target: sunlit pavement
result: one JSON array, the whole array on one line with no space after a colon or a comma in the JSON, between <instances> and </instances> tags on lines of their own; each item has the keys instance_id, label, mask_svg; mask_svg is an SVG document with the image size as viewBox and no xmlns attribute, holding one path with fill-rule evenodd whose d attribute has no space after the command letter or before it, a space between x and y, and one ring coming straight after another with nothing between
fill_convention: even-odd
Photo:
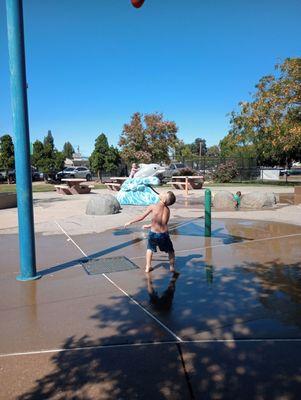
<instances>
[{"instance_id":1,"label":"sunlit pavement","mask_svg":"<svg viewBox=\"0 0 301 400\"><path fill-rule=\"evenodd\" d=\"M0 294L1 329L0 358L1 399L289 399L300 399L301 387L301 307L301 227L278 223L230 219L213 221L212 238L204 238L204 220L197 217L188 219L179 217L170 224L171 236L176 250L178 277L172 277L165 254L157 253L154 258L154 270L148 278L144 272L145 236L140 226L129 229L114 229L103 233L76 235L70 234L63 222L57 224L57 233L49 236L42 233L37 234L37 250L38 268L43 277L39 281L23 283L15 281L18 270L17 234L0 235ZM140 267L134 270L89 276L83 266L88 259L124 256Z\"/></svg>"}]
</instances>

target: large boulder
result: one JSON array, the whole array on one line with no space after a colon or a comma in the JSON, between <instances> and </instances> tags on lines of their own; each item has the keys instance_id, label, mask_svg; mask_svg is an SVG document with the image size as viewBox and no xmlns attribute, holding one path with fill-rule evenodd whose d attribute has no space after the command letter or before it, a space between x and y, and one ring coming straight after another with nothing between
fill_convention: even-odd
<instances>
[{"instance_id":1,"label":"large boulder","mask_svg":"<svg viewBox=\"0 0 301 400\"><path fill-rule=\"evenodd\" d=\"M231 192L227 191L219 191L214 195L213 204L214 208L217 209L234 209L235 207L235 205L233 195Z\"/></svg>"},{"instance_id":2,"label":"large boulder","mask_svg":"<svg viewBox=\"0 0 301 400\"><path fill-rule=\"evenodd\" d=\"M266 207L273 207L276 203L276 198L275 194L271 192L267 193L255 192L251 192L243 195L241 199L241 207L243 208L247 208L258 209Z\"/></svg>"},{"instance_id":3,"label":"large boulder","mask_svg":"<svg viewBox=\"0 0 301 400\"><path fill-rule=\"evenodd\" d=\"M100 194L102 195L93 196L89 201L86 208L86 214L89 215L106 215L115 214L119 212L121 208L120 204L116 198L113 195L109 194Z\"/></svg>"},{"instance_id":4,"label":"large boulder","mask_svg":"<svg viewBox=\"0 0 301 400\"><path fill-rule=\"evenodd\" d=\"M0 209L4 209L17 207L17 197L16 193L12 193L11 192L7 193L0 193Z\"/></svg>"}]
</instances>

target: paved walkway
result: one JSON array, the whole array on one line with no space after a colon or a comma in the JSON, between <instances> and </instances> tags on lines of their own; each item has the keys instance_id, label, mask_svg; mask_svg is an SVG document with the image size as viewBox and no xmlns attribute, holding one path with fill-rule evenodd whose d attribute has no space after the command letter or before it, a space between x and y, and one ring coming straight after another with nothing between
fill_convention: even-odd
<instances>
[{"instance_id":1,"label":"paved walkway","mask_svg":"<svg viewBox=\"0 0 301 400\"><path fill-rule=\"evenodd\" d=\"M52 221L51 236L44 231L37 234L37 264L42 277L39 281L22 283L15 280L18 270L17 235L12 232L0 235L0 319L0 361L1 399L111 399L232 399L299 399L301 388L301 369L299 361L301 354L301 291L300 286L301 226L241 219L214 219L212 238L204 238L204 222L200 217L198 208L190 208L194 218L180 218L181 209L174 210L170 231L177 255L178 278L170 275L165 254L157 253L154 262L155 269L148 278L144 272L145 237L140 226L129 229L115 228L102 233L73 231L63 215L57 222ZM130 259L138 268L132 270L89 276L83 266L88 259L118 257ZM74 204L85 199L74 199Z\"/></svg>"},{"instance_id":2,"label":"paved walkway","mask_svg":"<svg viewBox=\"0 0 301 400\"><path fill-rule=\"evenodd\" d=\"M56 193L57 192L34 193L34 204L35 226L36 232L47 234L56 234L57 227L56 222L62 221L73 235L86 234L93 232L98 233L121 226L130 219L144 210L144 207L123 207L122 213L108 217L106 216L89 216L85 215L85 211L88 200L94 195L98 195L102 193L113 193L106 190L94 190L92 194L85 195L63 196ZM288 223L301 224L301 206L296 206L284 205L286 206L268 210L252 211L238 211L216 212L212 213L213 218L246 218L256 220L278 221ZM181 191L175 191L178 199L176 205L171 208L171 214L172 218L184 217L193 218L204 214L203 204L204 194L204 191L191 191L187 201ZM0 232L3 234L17 233L17 209L9 209L5 210L0 210ZM261 186L242 187L241 192L246 193L252 191L272 191L276 193L294 193L292 187ZM212 189L213 194L217 191L226 189L234 193L241 188L237 187L218 188L214 187Z\"/></svg>"}]
</instances>

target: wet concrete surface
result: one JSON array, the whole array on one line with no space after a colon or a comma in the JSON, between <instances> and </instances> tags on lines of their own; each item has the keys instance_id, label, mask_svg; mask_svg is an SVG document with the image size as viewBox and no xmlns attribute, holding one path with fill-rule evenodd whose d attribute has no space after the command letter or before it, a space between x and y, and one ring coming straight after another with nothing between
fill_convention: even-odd
<instances>
[{"instance_id":1,"label":"wet concrete surface","mask_svg":"<svg viewBox=\"0 0 301 400\"><path fill-rule=\"evenodd\" d=\"M43 276L40 281L23 283L15 281L18 265L17 237L13 235L0 236L0 288L1 292L0 307L1 326L0 359L0 377L3 382L0 399L42 399L136 399L241 399L299 399L301 388L300 356L301 352L301 227L275 223L235 220L213 220L212 238L204 238L204 219L192 220L179 219L171 223L171 235L177 255L177 268L180 274L176 279L169 273L167 259L163 253L155 254L153 264L155 269L148 278L143 272L146 237L140 226L126 230L122 228L101 234L79 235L71 238L88 257L126 256L138 265L141 269L108 274L110 281L101 275L88 276L81 265L84 255L66 235L37 236L38 267ZM49 354L42 351L63 349ZM185 343L178 343L177 336Z\"/></svg>"},{"instance_id":2,"label":"wet concrete surface","mask_svg":"<svg viewBox=\"0 0 301 400\"><path fill-rule=\"evenodd\" d=\"M273 400L283 399L287 400L300 399L301 387L300 377L301 371L299 360L301 353L301 343L277 342L270 341L266 342L207 343L199 344L182 344L185 366L190 378L194 399L210 400L215 399L224 399L231 400L235 399L252 400L256 399Z\"/></svg>"},{"instance_id":3,"label":"wet concrete surface","mask_svg":"<svg viewBox=\"0 0 301 400\"><path fill-rule=\"evenodd\" d=\"M68 351L49 355L43 355L20 357L17 366L11 358L5 359L3 364L4 372L3 377L7 385L6 398L15 398L16 392L23 395L16 397L21 400L62 399L97 399L101 400L124 399L172 399L176 400L189 399L190 395L177 345L172 344L149 347L143 345L136 349L128 348L87 349L84 353ZM8 373L12 370L24 379L16 385L16 380ZM36 383L32 379L32 375L41 377ZM85 344L85 339L80 343Z\"/></svg>"}]
</instances>

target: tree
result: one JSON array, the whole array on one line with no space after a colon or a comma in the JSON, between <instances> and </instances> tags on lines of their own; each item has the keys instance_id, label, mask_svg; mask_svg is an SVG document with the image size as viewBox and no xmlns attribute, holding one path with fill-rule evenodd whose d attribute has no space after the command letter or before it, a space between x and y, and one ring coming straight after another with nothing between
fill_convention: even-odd
<instances>
[{"instance_id":1,"label":"tree","mask_svg":"<svg viewBox=\"0 0 301 400\"><path fill-rule=\"evenodd\" d=\"M237 138L232 132L228 132L230 133L222 139L219 144L220 150L220 155L224 158L234 158L238 157L249 158L257 158L256 148L255 148L254 144L245 141L237 142Z\"/></svg>"},{"instance_id":2,"label":"tree","mask_svg":"<svg viewBox=\"0 0 301 400\"><path fill-rule=\"evenodd\" d=\"M211 157L219 157L221 153L220 148L219 146L215 145L211 146L207 149L207 151L206 156Z\"/></svg>"},{"instance_id":3,"label":"tree","mask_svg":"<svg viewBox=\"0 0 301 400\"><path fill-rule=\"evenodd\" d=\"M64 168L65 158L66 158L64 153L56 150L54 152L54 171L60 171Z\"/></svg>"},{"instance_id":4,"label":"tree","mask_svg":"<svg viewBox=\"0 0 301 400\"><path fill-rule=\"evenodd\" d=\"M40 171L47 174L61 170L64 166L65 155L61 152L59 152L55 147L54 140L50 130L48 132L43 141L43 144L41 141L37 140L33 143L33 147L32 164Z\"/></svg>"},{"instance_id":5,"label":"tree","mask_svg":"<svg viewBox=\"0 0 301 400\"><path fill-rule=\"evenodd\" d=\"M185 144L184 141L180 140L176 143L174 147L175 153L175 158L178 160L189 160L193 159L194 156L191 150L191 145L189 144Z\"/></svg>"},{"instance_id":6,"label":"tree","mask_svg":"<svg viewBox=\"0 0 301 400\"><path fill-rule=\"evenodd\" d=\"M42 171L41 165L44 159L44 146L42 142L38 140L36 140L33 144L33 153L31 159L32 165L38 169L38 170Z\"/></svg>"},{"instance_id":7,"label":"tree","mask_svg":"<svg viewBox=\"0 0 301 400\"><path fill-rule=\"evenodd\" d=\"M120 155L118 149L112 146L110 146L107 151L105 155L104 170L108 172L112 172L112 171L116 170L116 169L120 162Z\"/></svg>"},{"instance_id":8,"label":"tree","mask_svg":"<svg viewBox=\"0 0 301 400\"><path fill-rule=\"evenodd\" d=\"M50 129L48 132L46 136L44 138L44 144L43 142L45 154L49 155L50 157L53 153L55 148L54 143L54 139Z\"/></svg>"},{"instance_id":9,"label":"tree","mask_svg":"<svg viewBox=\"0 0 301 400\"><path fill-rule=\"evenodd\" d=\"M5 170L7 178L8 180L8 173L10 169L14 169L15 167L14 149L14 145L11 136L7 134L0 137L0 169L1 169Z\"/></svg>"},{"instance_id":10,"label":"tree","mask_svg":"<svg viewBox=\"0 0 301 400\"><path fill-rule=\"evenodd\" d=\"M95 143L95 147L89 159L91 168L94 173L98 173L97 174L100 179L102 171L106 171L110 172L114 170L118 166L119 160L119 153L117 149L112 146L110 148L106 135L103 133L96 138Z\"/></svg>"},{"instance_id":11,"label":"tree","mask_svg":"<svg viewBox=\"0 0 301 400\"><path fill-rule=\"evenodd\" d=\"M206 140L202 138L196 138L194 142L190 145L191 147L191 152L195 155L200 156L205 156L207 151Z\"/></svg>"},{"instance_id":12,"label":"tree","mask_svg":"<svg viewBox=\"0 0 301 400\"><path fill-rule=\"evenodd\" d=\"M73 155L75 151L72 145L68 140L67 143L66 141L63 147L63 153L65 158L72 159Z\"/></svg>"},{"instance_id":13,"label":"tree","mask_svg":"<svg viewBox=\"0 0 301 400\"><path fill-rule=\"evenodd\" d=\"M262 165L284 164L294 159L300 159L301 137L301 58L288 58L281 64L275 66L278 72L278 76L269 75L262 78L256 86L257 90L253 96L253 101L240 103L240 112L231 112L231 128L226 141L231 144L232 148L247 147L253 150Z\"/></svg>"},{"instance_id":14,"label":"tree","mask_svg":"<svg viewBox=\"0 0 301 400\"><path fill-rule=\"evenodd\" d=\"M169 156L170 150L174 147L177 140L177 133L178 129L174 121L163 121L163 114L156 113L152 114L142 114L137 112L132 116L129 124L125 124L119 141L119 145L121 148L121 155L124 160L129 163L134 162L166 162L170 161Z\"/></svg>"}]
</instances>

